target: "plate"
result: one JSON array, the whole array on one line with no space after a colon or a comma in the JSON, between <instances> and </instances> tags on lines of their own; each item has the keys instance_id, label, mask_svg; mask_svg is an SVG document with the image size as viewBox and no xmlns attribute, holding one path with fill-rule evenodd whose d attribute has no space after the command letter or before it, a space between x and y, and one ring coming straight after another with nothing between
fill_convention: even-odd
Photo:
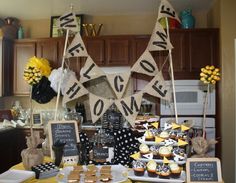
<instances>
[{"instance_id":1,"label":"plate","mask_svg":"<svg viewBox=\"0 0 236 183\"><path fill-rule=\"evenodd\" d=\"M0 175L0 182L9 183L20 183L25 181L31 179L35 178L35 173L32 171L20 170L16 170L12 169L14 170L9 170L1 174Z\"/></svg>"},{"instance_id":2,"label":"plate","mask_svg":"<svg viewBox=\"0 0 236 183\"><path fill-rule=\"evenodd\" d=\"M134 171L132 170L131 169L128 173L128 178L132 179L130 180L139 181L152 182L156 182L160 183L158 182L163 183L161 182L170 183L181 183L185 182L186 176L185 171L182 171L181 174L180 178L175 179L171 178L167 179L162 179L157 177L155 178L150 177L147 175L147 171L146 170L144 176L136 176L134 175Z\"/></svg>"},{"instance_id":3,"label":"plate","mask_svg":"<svg viewBox=\"0 0 236 183\"><path fill-rule=\"evenodd\" d=\"M127 173L127 168L121 165L111 165L111 172L113 179L108 183L119 183L123 182L127 180L127 176L124 175ZM56 179L58 183L67 183L67 177L73 169L73 166L69 166L64 168L57 174ZM81 176L80 182L83 183L84 177L83 173ZM102 166L97 166L98 170L99 171ZM86 169L86 166L83 166L84 170ZM99 176L99 173L98 174L97 172L97 176ZM101 181L96 181L99 182Z\"/></svg>"}]
</instances>

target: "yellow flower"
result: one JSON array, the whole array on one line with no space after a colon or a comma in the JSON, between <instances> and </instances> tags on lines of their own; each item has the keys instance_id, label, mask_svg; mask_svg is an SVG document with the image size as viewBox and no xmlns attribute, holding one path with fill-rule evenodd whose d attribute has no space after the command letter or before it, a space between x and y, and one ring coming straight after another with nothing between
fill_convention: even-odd
<instances>
[{"instance_id":1,"label":"yellow flower","mask_svg":"<svg viewBox=\"0 0 236 183\"><path fill-rule=\"evenodd\" d=\"M219 78L220 75L219 70L220 72L219 68L215 68L215 66L211 65L212 66L207 65L207 66L204 67L206 68L201 68L200 79L204 84L216 84L216 82L220 80L220 76Z\"/></svg>"}]
</instances>

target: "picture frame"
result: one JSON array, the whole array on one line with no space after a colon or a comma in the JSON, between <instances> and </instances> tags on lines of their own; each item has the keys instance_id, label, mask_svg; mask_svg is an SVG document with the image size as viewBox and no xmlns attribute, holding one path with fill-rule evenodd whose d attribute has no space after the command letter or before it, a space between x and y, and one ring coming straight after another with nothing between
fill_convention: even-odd
<instances>
[{"instance_id":1,"label":"picture frame","mask_svg":"<svg viewBox=\"0 0 236 183\"><path fill-rule=\"evenodd\" d=\"M51 16L50 25L50 37L60 37L65 36L65 32L67 31L61 29L56 26L56 20L61 16ZM79 31L82 35L82 29L83 19L83 15L81 14L76 14L76 18L78 23L79 29Z\"/></svg>"},{"instance_id":2,"label":"picture frame","mask_svg":"<svg viewBox=\"0 0 236 183\"><path fill-rule=\"evenodd\" d=\"M41 126L43 124L42 121L42 117L41 113L33 113L32 116L32 120L33 126Z\"/></svg>"}]
</instances>

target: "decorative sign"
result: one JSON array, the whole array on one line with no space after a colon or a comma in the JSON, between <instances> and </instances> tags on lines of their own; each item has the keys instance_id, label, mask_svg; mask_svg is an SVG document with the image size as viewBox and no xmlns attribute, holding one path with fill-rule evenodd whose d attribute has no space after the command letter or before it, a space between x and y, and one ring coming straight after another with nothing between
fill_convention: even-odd
<instances>
[{"instance_id":1,"label":"decorative sign","mask_svg":"<svg viewBox=\"0 0 236 183\"><path fill-rule=\"evenodd\" d=\"M190 183L196 183L194 182L200 183L204 183L208 182L213 183L217 183L222 182L221 168L221 164L219 159L217 158L188 158L187 161L186 166L187 178L187 182Z\"/></svg>"},{"instance_id":2,"label":"decorative sign","mask_svg":"<svg viewBox=\"0 0 236 183\"><path fill-rule=\"evenodd\" d=\"M40 113L34 113L33 116L33 125L42 125L42 121L41 118L42 120L41 115Z\"/></svg>"},{"instance_id":3,"label":"decorative sign","mask_svg":"<svg viewBox=\"0 0 236 183\"><path fill-rule=\"evenodd\" d=\"M109 156L109 152L107 147L94 147L93 150L94 159L99 160L107 159Z\"/></svg>"},{"instance_id":4,"label":"decorative sign","mask_svg":"<svg viewBox=\"0 0 236 183\"><path fill-rule=\"evenodd\" d=\"M49 121L49 136L51 153L51 157L54 158L54 154L52 149L52 145L56 142L58 141L66 143L66 144L64 147L64 157L72 156L76 156L78 155L77 146L76 146L79 141L78 126L76 121Z\"/></svg>"}]
</instances>

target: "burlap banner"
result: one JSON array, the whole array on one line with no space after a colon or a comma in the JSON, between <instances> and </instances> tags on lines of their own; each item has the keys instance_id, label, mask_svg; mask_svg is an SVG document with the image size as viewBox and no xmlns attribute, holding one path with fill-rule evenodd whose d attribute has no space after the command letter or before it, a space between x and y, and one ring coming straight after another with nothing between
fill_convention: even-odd
<instances>
[{"instance_id":1,"label":"burlap banner","mask_svg":"<svg viewBox=\"0 0 236 183\"><path fill-rule=\"evenodd\" d=\"M70 101L71 101L80 97L84 95L88 94L88 90L85 88L84 87L76 78L71 75L65 88L65 92L62 103L63 103L63 105Z\"/></svg>"},{"instance_id":2,"label":"burlap banner","mask_svg":"<svg viewBox=\"0 0 236 183\"><path fill-rule=\"evenodd\" d=\"M107 79L109 83L117 97L119 99L123 96L125 89L126 91L127 84L129 80L131 72L129 71L130 72L123 73L111 74L107 74Z\"/></svg>"},{"instance_id":3,"label":"burlap banner","mask_svg":"<svg viewBox=\"0 0 236 183\"><path fill-rule=\"evenodd\" d=\"M147 50L145 50L143 54L140 57L135 63L131 69L132 72L140 73L151 76L155 76L158 72L158 68L156 63L150 52Z\"/></svg>"},{"instance_id":4,"label":"burlap banner","mask_svg":"<svg viewBox=\"0 0 236 183\"><path fill-rule=\"evenodd\" d=\"M56 24L59 28L61 28L73 31L73 32L77 32L79 31L79 27L77 22L76 17L74 13L70 11L71 12L68 12L64 14L60 17L57 19Z\"/></svg>"},{"instance_id":5,"label":"burlap banner","mask_svg":"<svg viewBox=\"0 0 236 183\"><path fill-rule=\"evenodd\" d=\"M78 32L74 38L72 42L67 49L65 58L76 57L88 57L88 54L85 46L80 34L80 32Z\"/></svg>"},{"instance_id":6,"label":"burlap banner","mask_svg":"<svg viewBox=\"0 0 236 183\"><path fill-rule=\"evenodd\" d=\"M92 122L95 123L107 110L114 102L113 100L107 99L106 99L102 97L97 96L91 93L89 95L89 102L91 114Z\"/></svg>"},{"instance_id":7,"label":"burlap banner","mask_svg":"<svg viewBox=\"0 0 236 183\"><path fill-rule=\"evenodd\" d=\"M122 114L131 125L134 126L135 122L135 120L139 112L141 104L141 102L143 94L144 93L140 92L131 96L127 97L117 100L115 100L115 103L117 107Z\"/></svg>"},{"instance_id":8,"label":"burlap banner","mask_svg":"<svg viewBox=\"0 0 236 183\"><path fill-rule=\"evenodd\" d=\"M173 48L172 44L170 42L169 38L167 34L157 19L155 27L149 42L148 45L147 49L150 51L151 51L168 50Z\"/></svg>"},{"instance_id":9,"label":"burlap banner","mask_svg":"<svg viewBox=\"0 0 236 183\"><path fill-rule=\"evenodd\" d=\"M157 97L170 101L171 93L169 89L166 85L163 77L161 72L159 72L145 87L143 91L145 93L147 93L153 96Z\"/></svg>"},{"instance_id":10,"label":"burlap banner","mask_svg":"<svg viewBox=\"0 0 236 183\"><path fill-rule=\"evenodd\" d=\"M95 79L102 76L105 76L105 74L96 64L92 59L90 56L88 56L85 64L83 68L81 68L80 75L80 82L83 83L93 79Z\"/></svg>"},{"instance_id":11,"label":"burlap banner","mask_svg":"<svg viewBox=\"0 0 236 183\"><path fill-rule=\"evenodd\" d=\"M171 4L166 0L161 0L160 6L159 7L158 16L158 20L159 20L164 17L167 17L175 19L180 22L181 22L178 17L178 15L175 11Z\"/></svg>"}]
</instances>

